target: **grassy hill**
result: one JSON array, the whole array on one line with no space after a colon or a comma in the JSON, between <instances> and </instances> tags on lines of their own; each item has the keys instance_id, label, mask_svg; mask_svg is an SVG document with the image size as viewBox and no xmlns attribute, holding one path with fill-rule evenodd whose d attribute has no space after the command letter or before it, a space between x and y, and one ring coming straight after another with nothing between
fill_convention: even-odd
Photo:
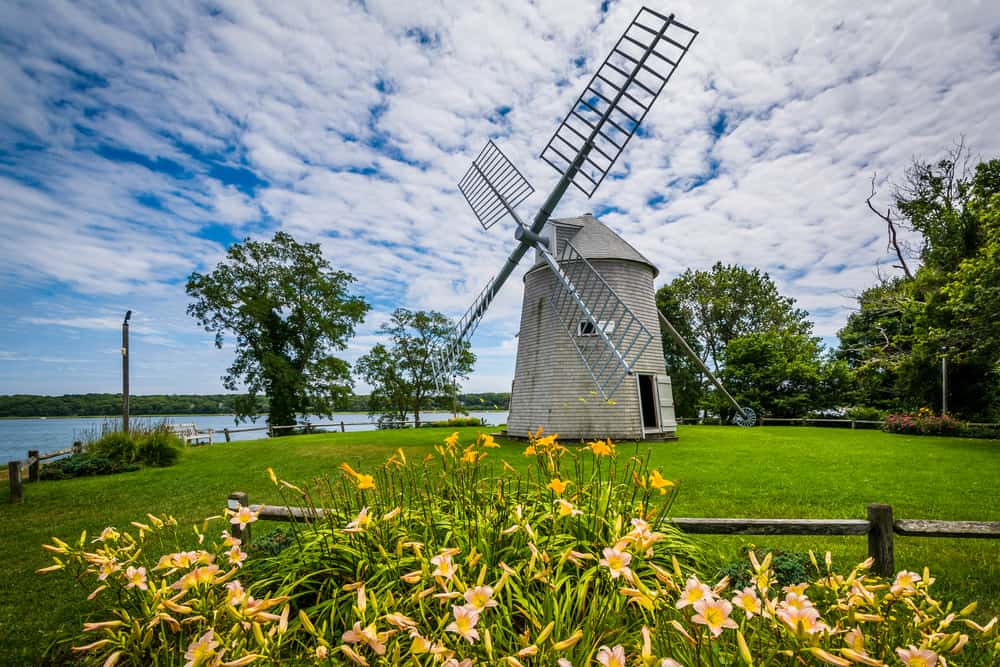
<instances>
[{"instance_id":1,"label":"grassy hill","mask_svg":"<svg viewBox=\"0 0 1000 667\"><path fill-rule=\"evenodd\" d=\"M891 503L897 518L1000 521L1000 441L898 436L879 432L790 427L767 427L744 430L729 427L681 426L678 442L619 445L619 456L646 455L681 487L674 509L675 516L838 518L865 518L866 503ZM9 506L6 485L0 492L0 554L6 575L0 584L0 663L33 665L44 648L46 631L81 624L86 592L71 586L63 574L36 575L34 571L51 563L40 545L53 535L72 540L84 529L92 536L108 525L126 526L149 512L171 514L187 525L221 512L230 491L248 491L252 502L280 502L265 472L272 466L281 478L304 483L318 476L338 474L337 466L345 460L357 469L372 469L400 446L408 456L422 456L452 431L448 429L415 430L325 434L217 445L188 450L177 466L112 476L26 485L24 505ZM1000 543L994 540L896 538L896 568L918 570L927 564L937 578L937 595L963 603L977 598L985 618L1000 611ZM831 550L837 564L846 567L866 557L865 538L754 537L750 538L705 537L704 544L731 560L747 541L766 548ZM525 466L521 443L508 442L490 455ZM475 437L477 428L460 429L463 443ZM259 523L254 534L263 534L269 527Z\"/></svg>"}]
</instances>

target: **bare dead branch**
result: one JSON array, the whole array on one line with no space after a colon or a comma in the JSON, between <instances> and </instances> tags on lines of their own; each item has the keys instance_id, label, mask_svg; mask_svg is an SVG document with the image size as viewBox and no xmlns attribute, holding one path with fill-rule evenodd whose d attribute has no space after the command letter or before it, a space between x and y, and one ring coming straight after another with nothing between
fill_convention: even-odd
<instances>
[{"instance_id":1,"label":"bare dead branch","mask_svg":"<svg viewBox=\"0 0 1000 667\"><path fill-rule=\"evenodd\" d=\"M889 240L887 246L887 252L894 251L899 261L899 264L893 264L894 268L898 268L903 270L907 278L912 278L913 276L906 262L898 240L896 224L892 216L892 208L889 206L884 214L874 207L872 200L877 195L876 185L877 173L873 173L871 189L871 193L866 200L868 207L879 217L886 222L888 230Z\"/></svg>"}]
</instances>

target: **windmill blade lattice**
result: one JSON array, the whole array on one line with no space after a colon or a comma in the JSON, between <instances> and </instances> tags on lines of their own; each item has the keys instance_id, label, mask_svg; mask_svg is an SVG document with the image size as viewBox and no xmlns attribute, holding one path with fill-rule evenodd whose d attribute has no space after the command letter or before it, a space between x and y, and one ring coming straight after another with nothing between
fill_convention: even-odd
<instances>
[{"instance_id":1,"label":"windmill blade lattice","mask_svg":"<svg viewBox=\"0 0 1000 667\"><path fill-rule=\"evenodd\" d=\"M542 152L540 157L563 175L569 174L573 184L589 198L603 181L694 41L697 31L675 20L644 7L640 11L590 81Z\"/></svg>"},{"instance_id":2,"label":"windmill blade lattice","mask_svg":"<svg viewBox=\"0 0 1000 667\"><path fill-rule=\"evenodd\" d=\"M459 357L463 352L465 342L469 340L478 326L496 293L494 278L491 278L484 289L478 295L471 306L457 323L452 332L441 344L431 358L432 369L437 391L441 392L453 376L455 370L458 366Z\"/></svg>"},{"instance_id":3,"label":"windmill blade lattice","mask_svg":"<svg viewBox=\"0 0 1000 667\"><path fill-rule=\"evenodd\" d=\"M537 247L561 284L550 296L550 303L560 323L572 340L595 383L605 399L609 400L654 338L648 329L571 243L567 242L557 261L541 244Z\"/></svg>"},{"instance_id":4,"label":"windmill blade lattice","mask_svg":"<svg viewBox=\"0 0 1000 667\"><path fill-rule=\"evenodd\" d=\"M491 139L477 157L459 183L460 190L484 228L488 229L508 215L512 214L514 208L535 191L527 180Z\"/></svg>"}]
</instances>

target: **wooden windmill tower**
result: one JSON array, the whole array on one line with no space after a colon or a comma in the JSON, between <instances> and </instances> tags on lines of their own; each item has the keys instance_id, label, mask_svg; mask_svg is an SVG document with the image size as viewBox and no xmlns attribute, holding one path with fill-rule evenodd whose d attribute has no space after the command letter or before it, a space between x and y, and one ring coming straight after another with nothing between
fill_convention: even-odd
<instances>
[{"instance_id":1,"label":"wooden windmill tower","mask_svg":"<svg viewBox=\"0 0 1000 667\"><path fill-rule=\"evenodd\" d=\"M529 225L515 209L535 190L493 142L488 142L458 185L485 229L509 217L514 221L517 246L497 275L490 280L433 358L439 388L449 383L458 359L494 297L530 248L535 250L536 264L527 271L508 433L521 437L541 426L566 438L674 438L673 400L658 330L658 318L677 334L656 308L653 281L657 268L623 239L591 215L565 219L550 218L571 183L590 198L611 169L695 39L698 32L670 17L643 7L612 49L543 150L541 158L562 175ZM738 407L741 418L751 414Z\"/></svg>"}]
</instances>

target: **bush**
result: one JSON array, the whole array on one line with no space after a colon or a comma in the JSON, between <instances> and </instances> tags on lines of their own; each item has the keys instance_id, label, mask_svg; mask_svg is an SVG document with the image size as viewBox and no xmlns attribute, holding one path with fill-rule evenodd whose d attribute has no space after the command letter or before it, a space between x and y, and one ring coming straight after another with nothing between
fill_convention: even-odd
<instances>
[{"instance_id":1,"label":"bush","mask_svg":"<svg viewBox=\"0 0 1000 667\"><path fill-rule=\"evenodd\" d=\"M90 443L88 450L91 455L107 459L114 462L123 463L131 463L135 461L137 448L136 443L130 434L120 431L104 433L96 442Z\"/></svg>"},{"instance_id":2,"label":"bush","mask_svg":"<svg viewBox=\"0 0 1000 667\"><path fill-rule=\"evenodd\" d=\"M136 446L136 460L150 466L161 467L167 467L173 465L182 454L184 447L183 440L166 428L159 428L138 439Z\"/></svg>"},{"instance_id":3,"label":"bush","mask_svg":"<svg viewBox=\"0 0 1000 667\"><path fill-rule=\"evenodd\" d=\"M833 568L829 553L821 564L811 553L806 566L798 554L749 554L750 576L741 590L724 579L709 586L706 555L666 519L676 487L636 456L618 455L610 441L597 441L573 451L537 434L523 452L531 464L526 473L502 460L499 471L491 465L496 444L487 434L463 447L455 433L438 446L433 460L408 461L401 450L370 474L342 464L343 475L304 490L269 473L279 492L309 506L315 497L328 509L305 524L290 524L277 557L249 555L229 532L208 528L217 515L196 528L198 550L184 551L175 519L150 515L129 532L107 527L94 539L84 534L73 545L55 538L46 546L55 563L42 572L66 570L68 578L84 583L95 612L70 640L75 660L85 664L241 665L250 664L438 664L455 667L477 664L524 665L609 665L768 665L939 664L992 664L1000 658L996 619L982 627L973 621L974 604L961 610L931 596L931 573L900 572L893 581L871 576L869 560L840 575ZM227 510L228 524L243 527L258 519L250 507ZM780 588L779 567L796 583Z\"/></svg>"},{"instance_id":4,"label":"bush","mask_svg":"<svg viewBox=\"0 0 1000 667\"><path fill-rule=\"evenodd\" d=\"M740 590L753 584L753 574L748 554L753 553L755 558L761 560L769 553L773 554L771 567L775 577L775 584L781 587L790 586L805 580L809 571L811 558L808 553L777 550L771 552L758 548L744 548L740 559L722 567L716 575L717 580L727 576L730 581L730 587L734 590Z\"/></svg>"},{"instance_id":5,"label":"bush","mask_svg":"<svg viewBox=\"0 0 1000 667\"><path fill-rule=\"evenodd\" d=\"M915 413L890 414L885 419L883 430L890 433L894 433L914 435L959 435L962 427L959 422L947 415L938 416L933 414L928 408L921 408Z\"/></svg>"},{"instance_id":6,"label":"bush","mask_svg":"<svg viewBox=\"0 0 1000 667\"><path fill-rule=\"evenodd\" d=\"M113 474L138 470L139 466L131 464L125 464L100 457L83 454L76 454L71 456L55 460L40 467L39 476L40 480L59 480L85 476L92 476Z\"/></svg>"},{"instance_id":7,"label":"bush","mask_svg":"<svg viewBox=\"0 0 1000 667\"><path fill-rule=\"evenodd\" d=\"M454 417L447 420L435 421L423 425L433 427L455 427L478 426L482 426L482 422L479 418L473 417Z\"/></svg>"},{"instance_id":8,"label":"bush","mask_svg":"<svg viewBox=\"0 0 1000 667\"><path fill-rule=\"evenodd\" d=\"M883 421L886 416L886 411L871 407L863 406L854 406L847 409L845 413L845 417L852 420L871 421Z\"/></svg>"}]
</instances>

